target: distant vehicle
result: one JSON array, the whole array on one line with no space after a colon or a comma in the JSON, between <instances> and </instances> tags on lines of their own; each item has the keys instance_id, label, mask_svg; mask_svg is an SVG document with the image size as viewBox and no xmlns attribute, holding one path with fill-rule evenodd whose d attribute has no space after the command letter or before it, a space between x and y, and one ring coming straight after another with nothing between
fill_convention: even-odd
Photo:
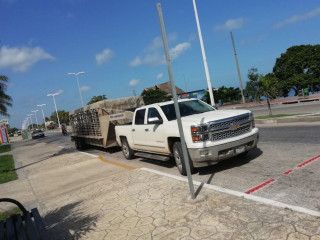
<instances>
[{"instance_id":1,"label":"distant vehicle","mask_svg":"<svg viewBox=\"0 0 320 240\"><path fill-rule=\"evenodd\" d=\"M32 133L32 139L41 138L41 137L45 137L44 131L40 130L34 130Z\"/></svg>"},{"instance_id":2,"label":"distant vehicle","mask_svg":"<svg viewBox=\"0 0 320 240\"><path fill-rule=\"evenodd\" d=\"M14 133L12 132L8 134L10 135L8 136L13 137L14 135Z\"/></svg>"},{"instance_id":3,"label":"distant vehicle","mask_svg":"<svg viewBox=\"0 0 320 240\"><path fill-rule=\"evenodd\" d=\"M21 130L18 130L17 133L18 136L21 135Z\"/></svg>"}]
</instances>

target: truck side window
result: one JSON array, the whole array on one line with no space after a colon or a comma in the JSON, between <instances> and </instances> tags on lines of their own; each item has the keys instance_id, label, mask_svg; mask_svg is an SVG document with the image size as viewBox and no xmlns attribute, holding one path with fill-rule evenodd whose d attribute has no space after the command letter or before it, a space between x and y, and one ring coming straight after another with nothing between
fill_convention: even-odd
<instances>
[{"instance_id":1,"label":"truck side window","mask_svg":"<svg viewBox=\"0 0 320 240\"><path fill-rule=\"evenodd\" d=\"M157 117L160 121L162 119L157 109L155 108L149 108L148 113L148 119L151 118Z\"/></svg>"},{"instance_id":2,"label":"truck side window","mask_svg":"<svg viewBox=\"0 0 320 240\"><path fill-rule=\"evenodd\" d=\"M145 114L146 109L140 109L142 110L138 110L136 113L135 118L135 123L136 125L140 125L144 124L144 120Z\"/></svg>"}]
</instances>

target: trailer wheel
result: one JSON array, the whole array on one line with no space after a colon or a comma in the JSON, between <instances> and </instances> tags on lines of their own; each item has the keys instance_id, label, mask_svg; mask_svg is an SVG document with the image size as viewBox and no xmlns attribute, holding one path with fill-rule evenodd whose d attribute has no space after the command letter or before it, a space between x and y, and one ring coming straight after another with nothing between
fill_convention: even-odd
<instances>
[{"instance_id":1,"label":"trailer wheel","mask_svg":"<svg viewBox=\"0 0 320 240\"><path fill-rule=\"evenodd\" d=\"M85 144L83 139L81 138L76 138L75 141L75 145L76 149L80 150L84 150L85 148Z\"/></svg>"},{"instance_id":2,"label":"trailer wheel","mask_svg":"<svg viewBox=\"0 0 320 240\"><path fill-rule=\"evenodd\" d=\"M126 138L122 138L122 151L126 159L128 159L128 160L133 158L134 157L134 153L132 149L130 147Z\"/></svg>"},{"instance_id":3,"label":"trailer wheel","mask_svg":"<svg viewBox=\"0 0 320 240\"><path fill-rule=\"evenodd\" d=\"M176 165L181 175L186 176L187 174L186 168L184 160L183 152L182 149L181 142L175 142L173 146L173 154ZM191 174L194 173L194 169L193 164L190 158L189 157L189 162Z\"/></svg>"}]
</instances>

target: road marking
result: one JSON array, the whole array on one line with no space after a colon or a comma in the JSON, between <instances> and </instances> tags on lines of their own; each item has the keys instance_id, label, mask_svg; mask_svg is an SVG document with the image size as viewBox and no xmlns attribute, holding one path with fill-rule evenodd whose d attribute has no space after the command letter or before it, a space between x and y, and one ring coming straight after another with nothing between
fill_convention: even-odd
<instances>
[{"instance_id":1,"label":"road marking","mask_svg":"<svg viewBox=\"0 0 320 240\"><path fill-rule=\"evenodd\" d=\"M198 186L203 185L204 188L212 189L213 190L235 196L240 197L269 205L285 209L290 209L294 211L303 213L308 214L314 216L320 217L320 212L301 207L287 204L272 200L240 192L229 189L224 188L217 186L204 183L197 181L193 181L193 184ZM188 182L188 179L184 177L172 175L170 174L147 168L141 168L141 170L161 175L165 176L181 181Z\"/></svg>"},{"instance_id":2,"label":"road marking","mask_svg":"<svg viewBox=\"0 0 320 240\"><path fill-rule=\"evenodd\" d=\"M297 167L299 168L304 166L317 159L320 158L320 155L317 156L304 162L303 163L298 165Z\"/></svg>"},{"instance_id":3,"label":"road marking","mask_svg":"<svg viewBox=\"0 0 320 240\"><path fill-rule=\"evenodd\" d=\"M92 157L98 158L99 156L85 152L79 151L78 152Z\"/></svg>"},{"instance_id":4,"label":"road marking","mask_svg":"<svg viewBox=\"0 0 320 240\"><path fill-rule=\"evenodd\" d=\"M123 164L118 163L104 159L103 157L99 156L98 158L102 161L116 166L124 168L131 170L137 169L134 167Z\"/></svg>"},{"instance_id":5,"label":"road marking","mask_svg":"<svg viewBox=\"0 0 320 240\"><path fill-rule=\"evenodd\" d=\"M249 190L244 193L249 194L250 194L255 191L260 189L265 186L273 182L275 182L275 180L273 179L271 179L267 181Z\"/></svg>"},{"instance_id":6,"label":"road marking","mask_svg":"<svg viewBox=\"0 0 320 240\"><path fill-rule=\"evenodd\" d=\"M293 170L289 170L285 172L282 174L286 175L290 174Z\"/></svg>"}]
</instances>

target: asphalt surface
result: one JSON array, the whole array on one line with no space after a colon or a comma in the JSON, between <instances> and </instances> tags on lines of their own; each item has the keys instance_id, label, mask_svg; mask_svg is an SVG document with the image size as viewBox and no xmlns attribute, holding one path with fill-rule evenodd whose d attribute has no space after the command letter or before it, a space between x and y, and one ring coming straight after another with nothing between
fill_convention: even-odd
<instances>
[{"instance_id":1,"label":"asphalt surface","mask_svg":"<svg viewBox=\"0 0 320 240\"><path fill-rule=\"evenodd\" d=\"M197 196L195 200L190 200L188 185L185 178L147 168L132 168L128 163L141 162L136 160L121 164L121 160L116 161L61 146L61 140L67 142L68 138L59 133L50 133L46 138L35 140L19 140L12 143L13 153L19 180L0 185L0 195L17 199L29 209L37 206L46 223L51 239L134 239L138 240L147 239L231 239L301 239L320 240L320 212L290 205L253 195L230 190L201 182L194 181ZM232 166L239 172L243 170L237 166Z\"/></svg>"}]
</instances>

